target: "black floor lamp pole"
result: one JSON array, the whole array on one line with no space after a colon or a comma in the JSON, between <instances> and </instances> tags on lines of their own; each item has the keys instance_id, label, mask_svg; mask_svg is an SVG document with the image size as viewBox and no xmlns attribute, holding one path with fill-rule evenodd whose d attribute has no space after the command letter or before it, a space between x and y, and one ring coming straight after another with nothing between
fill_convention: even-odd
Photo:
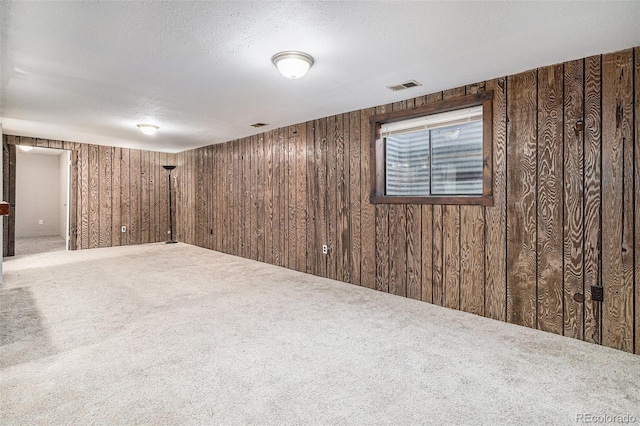
<instances>
[{"instance_id":1,"label":"black floor lamp pole","mask_svg":"<svg viewBox=\"0 0 640 426\"><path fill-rule=\"evenodd\" d=\"M163 168L168 171L168 180L169 202L169 213L170 235L170 240L165 242L168 244L177 243L174 239L173 234L173 219L172 196L172 188L171 171L177 167L174 165L164 165Z\"/></svg>"}]
</instances>

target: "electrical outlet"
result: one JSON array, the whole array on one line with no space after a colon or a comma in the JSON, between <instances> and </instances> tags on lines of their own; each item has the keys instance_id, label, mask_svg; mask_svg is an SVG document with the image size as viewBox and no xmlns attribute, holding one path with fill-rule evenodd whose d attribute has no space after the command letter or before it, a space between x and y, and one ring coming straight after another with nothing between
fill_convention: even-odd
<instances>
[{"instance_id":1,"label":"electrical outlet","mask_svg":"<svg viewBox=\"0 0 640 426\"><path fill-rule=\"evenodd\" d=\"M604 300L604 296L603 287L601 286L593 286L592 284L591 289L591 299L592 301L596 301L603 302Z\"/></svg>"},{"instance_id":2,"label":"electrical outlet","mask_svg":"<svg viewBox=\"0 0 640 426\"><path fill-rule=\"evenodd\" d=\"M322 245L322 253L326 255L327 253L328 255L328 246L326 245Z\"/></svg>"},{"instance_id":3,"label":"electrical outlet","mask_svg":"<svg viewBox=\"0 0 640 426\"><path fill-rule=\"evenodd\" d=\"M43 225L43 221L41 218L39 221L39 225Z\"/></svg>"},{"instance_id":4,"label":"electrical outlet","mask_svg":"<svg viewBox=\"0 0 640 426\"><path fill-rule=\"evenodd\" d=\"M127 228L125 227L127 226L122 226L121 228L121 232L124 233L125 233Z\"/></svg>"}]
</instances>

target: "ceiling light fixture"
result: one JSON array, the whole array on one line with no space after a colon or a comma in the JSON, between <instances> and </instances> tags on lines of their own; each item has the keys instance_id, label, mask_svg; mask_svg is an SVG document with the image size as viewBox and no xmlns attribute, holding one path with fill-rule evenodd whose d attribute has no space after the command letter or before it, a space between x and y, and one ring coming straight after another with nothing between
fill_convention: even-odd
<instances>
[{"instance_id":1,"label":"ceiling light fixture","mask_svg":"<svg viewBox=\"0 0 640 426\"><path fill-rule=\"evenodd\" d=\"M314 63L314 59L309 55L305 53L296 51L284 51L276 54L272 57L272 61L276 67L277 67L281 74L288 78L295 79L303 77Z\"/></svg>"},{"instance_id":2,"label":"ceiling light fixture","mask_svg":"<svg viewBox=\"0 0 640 426\"><path fill-rule=\"evenodd\" d=\"M21 150L25 152L31 151L33 148L33 146L19 145L18 146L20 149Z\"/></svg>"},{"instance_id":3,"label":"ceiling light fixture","mask_svg":"<svg viewBox=\"0 0 640 426\"><path fill-rule=\"evenodd\" d=\"M159 127L155 125L149 124L137 124L137 126L140 130L140 131L146 135L151 135L155 134Z\"/></svg>"}]
</instances>

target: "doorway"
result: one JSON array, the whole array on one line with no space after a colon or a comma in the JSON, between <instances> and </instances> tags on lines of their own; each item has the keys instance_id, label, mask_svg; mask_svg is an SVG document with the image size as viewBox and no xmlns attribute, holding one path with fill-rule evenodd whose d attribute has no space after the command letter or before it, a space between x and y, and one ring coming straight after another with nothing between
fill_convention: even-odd
<instances>
[{"instance_id":1,"label":"doorway","mask_svg":"<svg viewBox=\"0 0 640 426\"><path fill-rule=\"evenodd\" d=\"M29 147L19 146L16 152L15 244L15 255L21 255L69 250L70 225L69 221L71 151L39 147Z\"/></svg>"}]
</instances>

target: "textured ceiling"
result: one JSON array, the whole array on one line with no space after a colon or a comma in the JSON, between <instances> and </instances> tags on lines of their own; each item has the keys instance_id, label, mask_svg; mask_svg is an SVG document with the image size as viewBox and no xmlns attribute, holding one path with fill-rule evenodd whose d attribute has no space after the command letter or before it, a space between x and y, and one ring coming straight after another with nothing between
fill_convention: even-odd
<instances>
[{"instance_id":1,"label":"textured ceiling","mask_svg":"<svg viewBox=\"0 0 640 426\"><path fill-rule=\"evenodd\" d=\"M82 2L1 2L1 70L0 117L5 133L172 152L222 142L303 121L395 101L563 61L640 45L640 2L434 2L346 1ZM306 77L299 80L284 79L270 61L273 54L283 50L301 50L315 57L315 64ZM385 87L414 78L424 86L393 93ZM143 122L156 123L161 130L153 137L143 136L134 125ZM256 130L248 125L259 121L270 125Z\"/></svg>"}]
</instances>

